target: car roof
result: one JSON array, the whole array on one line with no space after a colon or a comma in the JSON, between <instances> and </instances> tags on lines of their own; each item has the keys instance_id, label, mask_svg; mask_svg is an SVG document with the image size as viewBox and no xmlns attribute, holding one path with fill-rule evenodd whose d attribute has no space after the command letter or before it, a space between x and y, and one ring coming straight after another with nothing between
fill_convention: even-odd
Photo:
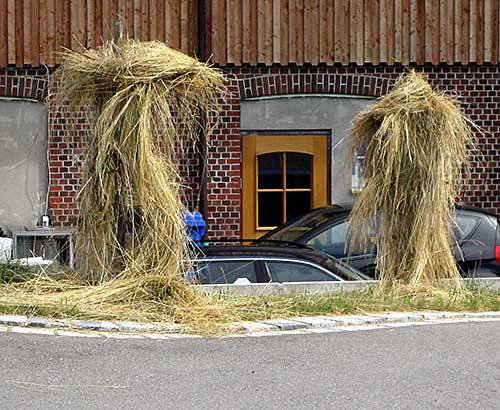
<instances>
[{"instance_id":1,"label":"car roof","mask_svg":"<svg viewBox=\"0 0 500 410\"><path fill-rule=\"evenodd\" d=\"M289 246L285 243L280 245L277 241L275 245L262 244L240 245L211 245L198 248L199 255L212 256L262 256L289 257L304 258L314 260L322 260L325 258L335 259L320 252L304 246Z\"/></svg>"}]
</instances>

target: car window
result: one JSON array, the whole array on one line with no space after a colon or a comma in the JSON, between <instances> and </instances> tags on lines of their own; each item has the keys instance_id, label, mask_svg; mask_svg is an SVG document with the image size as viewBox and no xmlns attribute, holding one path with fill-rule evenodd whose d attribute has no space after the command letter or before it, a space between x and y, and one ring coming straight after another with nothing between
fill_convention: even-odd
<instances>
[{"instance_id":1,"label":"car window","mask_svg":"<svg viewBox=\"0 0 500 410\"><path fill-rule=\"evenodd\" d=\"M338 258L341 258L349 256L357 256L367 254L375 254L376 248L373 243L369 242L367 249L358 249L360 248L350 250L351 234L348 220L334 226L332 226L308 240L307 245L313 248ZM375 236L368 227L366 235Z\"/></svg>"},{"instance_id":2,"label":"car window","mask_svg":"<svg viewBox=\"0 0 500 410\"><path fill-rule=\"evenodd\" d=\"M320 269L312 265L298 262L278 261L270 261L265 263L271 278L273 282L299 282L322 281L327 281L338 280L337 278L326 273Z\"/></svg>"},{"instance_id":3,"label":"car window","mask_svg":"<svg viewBox=\"0 0 500 410\"><path fill-rule=\"evenodd\" d=\"M337 215L334 210L327 212L314 212L306 214L291 221L282 227L280 227L266 235L261 239L270 239L278 241L283 241L292 242L297 240L320 225L326 222L331 218Z\"/></svg>"},{"instance_id":4,"label":"car window","mask_svg":"<svg viewBox=\"0 0 500 410\"><path fill-rule=\"evenodd\" d=\"M463 215L459 214L455 216L456 224L454 224L453 231L454 236L457 241L463 240L469 237L475 229L480 221L480 219L476 217L468 215Z\"/></svg>"},{"instance_id":5,"label":"car window","mask_svg":"<svg viewBox=\"0 0 500 410\"><path fill-rule=\"evenodd\" d=\"M245 279L252 283L257 283L256 271L254 262L250 260L232 261L215 261L204 261L197 264L198 277L200 284L232 284L239 279Z\"/></svg>"}]
</instances>

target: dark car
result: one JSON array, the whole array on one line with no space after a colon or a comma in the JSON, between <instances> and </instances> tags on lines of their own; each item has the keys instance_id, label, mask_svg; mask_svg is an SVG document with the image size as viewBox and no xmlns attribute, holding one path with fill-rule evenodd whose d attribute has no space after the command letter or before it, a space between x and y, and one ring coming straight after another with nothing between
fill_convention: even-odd
<instances>
[{"instance_id":1,"label":"dark car","mask_svg":"<svg viewBox=\"0 0 500 410\"><path fill-rule=\"evenodd\" d=\"M328 207L318 208L270 232L257 241L267 241L272 240L293 242L307 246L336 257L368 275L374 278L376 263L376 232L366 232L370 239L368 249L350 251L350 235L348 223L351 207L347 206L332 205ZM498 217L476 209L457 207L455 211L454 238L451 247L458 265L463 275L467 277L489 277L500 276L500 236Z\"/></svg>"},{"instance_id":2,"label":"dark car","mask_svg":"<svg viewBox=\"0 0 500 410\"><path fill-rule=\"evenodd\" d=\"M304 282L358 280L365 280L370 279L365 275L333 257L303 246L286 246L282 244L262 244L258 245L238 246L207 246L199 248L199 252L194 261L193 273L196 280L202 284L228 284L282 282Z\"/></svg>"}]
</instances>

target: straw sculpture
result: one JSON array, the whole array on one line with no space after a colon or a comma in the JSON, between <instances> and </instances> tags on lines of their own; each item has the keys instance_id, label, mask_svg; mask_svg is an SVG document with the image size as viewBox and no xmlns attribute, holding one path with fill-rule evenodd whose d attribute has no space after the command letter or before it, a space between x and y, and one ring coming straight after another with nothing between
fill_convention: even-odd
<instances>
[{"instance_id":1,"label":"straw sculpture","mask_svg":"<svg viewBox=\"0 0 500 410\"><path fill-rule=\"evenodd\" d=\"M63 54L64 59L59 72L61 93L69 108L86 106L91 129L82 188L78 196L80 217L77 229L77 242L78 272L89 282L97 284L113 278L136 278L147 274L149 279L141 282L161 284L164 293L181 289L189 247L181 215L183 208L180 198L181 181L176 158L189 147L195 146L201 126L209 135L218 113L217 99L225 93L224 78L220 72L159 42L140 42L128 39L117 42L108 42L98 48L80 52L68 51Z\"/></svg>"},{"instance_id":2,"label":"straw sculpture","mask_svg":"<svg viewBox=\"0 0 500 410\"><path fill-rule=\"evenodd\" d=\"M353 133L356 147L365 149L365 160L363 172L366 184L353 208L351 219L351 226L355 243L367 246L367 229L378 230L377 244L378 252L377 270L383 287L390 287L402 283L406 286L433 286L447 278L460 287L460 274L451 251L454 205L463 179L463 173L469 166L468 151L474 144L472 125L451 97L433 90L424 76L411 71L400 78L390 93L364 111L358 114L353 121Z\"/></svg>"}]
</instances>

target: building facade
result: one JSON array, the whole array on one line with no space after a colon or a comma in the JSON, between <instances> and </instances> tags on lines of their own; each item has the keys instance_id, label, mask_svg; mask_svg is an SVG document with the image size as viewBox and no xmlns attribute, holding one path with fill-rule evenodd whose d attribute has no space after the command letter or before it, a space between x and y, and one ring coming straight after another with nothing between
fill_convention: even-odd
<instances>
[{"instance_id":1,"label":"building facade","mask_svg":"<svg viewBox=\"0 0 500 410\"><path fill-rule=\"evenodd\" d=\"M496 213L500 212L500 139L499 0L493 0L240 0L145 0L133 1L93 0L60 2L48 1L7 2L0 10L0 116L1 123L0 182L12 190L8 197L0 198L0 225L4 228L35 224L41 215L48 213L54 225L75 225L78 217L77 195L81 182L87 129L82 112L69 113L77 119L77 128L69 128L67 118L55 110L53 102L58 89L51 75L59 62L56 52L61 47L93 47L110 38L114 22L121 20L129 36L144 40L156 39L188 53L210 61L225 72L230 95L222 101L221 122L210 137L209 151L201 154L194 152L180 159L185 179L185 197L190 209L202 209L208 224L209 238L254 238L314 206L355 201L358 185L356 169L363 157L353 155L349 130L352 118L376 99L389 91L397 78L409 68L425 72L434 87L455 94L465 112L483 131L478 133L478 150L473 152L472 171L466 180L461 201ZM28 197L33 211L15 212ZM21 112L37 121L30 125L21 117L11 118ZM24 137L26 147L15 145ZM24 159L37 151L31 162Z\"/></svg>"}]
</instances>

